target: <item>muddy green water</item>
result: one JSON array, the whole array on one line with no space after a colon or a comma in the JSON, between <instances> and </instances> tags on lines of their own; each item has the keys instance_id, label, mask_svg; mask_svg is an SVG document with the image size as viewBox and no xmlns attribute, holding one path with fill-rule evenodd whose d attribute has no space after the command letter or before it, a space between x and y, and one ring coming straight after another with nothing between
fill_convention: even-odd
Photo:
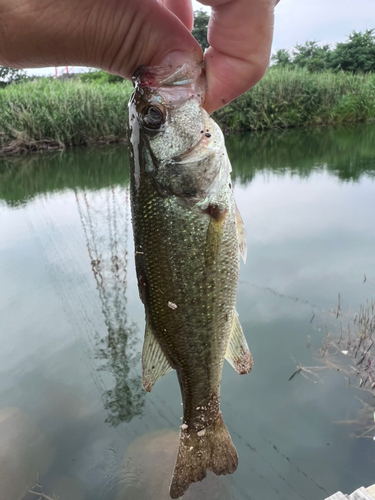
<instances>
[{"instance_id":1,"label":"muddy green water","mask_svg":"<svg viewBox=\"0 0 375 500\"><path fill-rule=\"evenodd\" d=\"M168 488L176 452L181 402L176 376L172 371L156 384L151 394L145 394L141 387L140 364L144 317L136 286L128 185L129 181L127 149L123 147L67 152L63 154L4 159L0 163L0 499L7 500L39 498L29 490L63 500L168 500ZM348 385L343 354L333 369L314 369L325 364L318 352L327 333L334 337L375 293L375 125L346 128L294 131L229 137L227 143L232 164L236 199L247 229L248 263L242 266L238 294L238 311L254 360L253 373L241 377L225 364L222 383L222 412L240 457L238 472L228 477L212 476L190 488L184 499L227 500L320 500L340 489L348 494L361 485L375 484L375 436L372 392L357 389L358 379L353 372ZM289 381L298 364L308 367ZM336 319L339 293L341 312Z\"/></svg>"}]
</instances>

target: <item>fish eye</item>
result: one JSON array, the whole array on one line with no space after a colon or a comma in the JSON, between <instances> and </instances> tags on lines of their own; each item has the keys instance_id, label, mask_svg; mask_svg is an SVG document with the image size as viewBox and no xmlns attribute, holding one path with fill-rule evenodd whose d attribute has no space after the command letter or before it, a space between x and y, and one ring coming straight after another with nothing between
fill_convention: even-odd
<instances>
[{"instance_id":1,"label":"fish eye","mask_svg":"<svg viewBox=\"0 0 375 500\"><path fill-rule=\"evenodd\" d=\"M159 108L155 106L147 106L143 111L143 120L146 126L150 128L155 129L159 128L160 126L163 122L164 118L163 111Z\"/></svg>"}]
</instances>

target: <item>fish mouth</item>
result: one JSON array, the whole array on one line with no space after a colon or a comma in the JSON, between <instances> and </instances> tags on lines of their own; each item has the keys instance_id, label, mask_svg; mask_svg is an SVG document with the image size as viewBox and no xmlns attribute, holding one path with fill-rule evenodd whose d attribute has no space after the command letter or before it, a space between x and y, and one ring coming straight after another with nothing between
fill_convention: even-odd
<instances>
[{"instance_id":1,"label":"fish mouth","mask_svg":"<svg viewBox=\"0 0 375 500\"><path fill-rule=\"evenodd\" d=\"M136 90L138 89L143 93L147 88L153 95L158 94L163 98L164 104L170 107L175 107L179 106L189 98L195 98L201 104L204 100L206 88L205 68L203 63L198 64L188 60L174 69L170 66L141 66L135 72L132 78L133 84Z\"/></svg>"}]
</instances>

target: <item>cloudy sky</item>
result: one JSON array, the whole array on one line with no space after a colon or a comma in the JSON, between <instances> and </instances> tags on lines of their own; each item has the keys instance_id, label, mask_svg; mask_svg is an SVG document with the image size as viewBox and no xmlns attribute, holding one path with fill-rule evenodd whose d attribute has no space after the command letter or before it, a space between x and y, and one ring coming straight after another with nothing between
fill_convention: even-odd
<instances>
[{"instance_id":1,"label":"cloudy sky","mask_svg":"<svg viewBox=\"0 0 375 500\"><path fill-rule=\"evenodd\" d=\"M290 49L297 43L302 43L308 40L314 40L326 44L333 44L344 41L349 33L354 30L361 31L367 28L375 28L375 0L281 0L276 9L273 50L284 48ZM43 70L29 70L28 74L54 74L54 67ZM193 7L195 11L201 8L208 11L206 7L193 0ZM59 73L64 69L59 68Z\"/></svg>"},{"instance_id":2,"label":"cloudy sky","mask_svg":"<svg viewBox=\"0 0 375 500\"><path fill-rule=\"evenodd\" d=\"M290 49L297 43L302 43L308 40L314 40L326 44L333 44L344 41L349 33L354 30L361 31L367 28L375 28L375 0L281 0L275 10L275 25L273 49L285 48ZM209 11L197 1L193 0L193 10L203 9Z\"/></svg>"},{"instance_id":3,"label":"cloudy sky","mask_svg":"<svg viewBox=\"0 0 375 500\"><path fill-rule=\"evenodd\" d=\"M274 40L273 49L290 48L297 43L302 43L307 40L316 40L323 43L332 44L345 41L347 35L353 30L362 31L367 28L375 28L375 0L281 0L276 9Z\"/></svg>"}]
</instances>

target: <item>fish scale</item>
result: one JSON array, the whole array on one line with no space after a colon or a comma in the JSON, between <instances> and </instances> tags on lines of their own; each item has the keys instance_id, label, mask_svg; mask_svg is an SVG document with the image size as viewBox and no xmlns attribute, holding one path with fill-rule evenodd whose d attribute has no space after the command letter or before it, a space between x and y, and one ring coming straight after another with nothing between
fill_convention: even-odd
<instances>
[{"instance_id":1,"label":"fish scale","mask_svg":"<svg viewBox=\"0 0 375 500\"><path fill-rule=\"evenodd\" d=\"M190 209L182 206L172 198L161 198L151 184L148 190L141 189L139 193L139 209L135 211L134 225L140 228L135 237L143 252L137 256L145 262L140 266L145 269L147 278L146 295L146 309L148 318L154 329L155 334L162 345L168 345L171 350L167 354L173 367L188 365L184 369L192 373L191 380L193 386L202 384L201 365L212 367L212 355L217 349L205 349L204 360L197 358L202 346L209 344L218 344L218 348L227 343L230 331L230 321L235 300L239 264L238 259L238 244L234 218L228 216L223 233L222 249L212 273L207 274L205 260L206 236L209 223L209 216L196 214ZM204 382L218 389L221 377L221 366ZM173 310L168 305L168 301L176 304L177 308ZM194 282L194 294L191 286ZM137 213L142 214L138 219Z\"/></svg>"}]
</instances>

